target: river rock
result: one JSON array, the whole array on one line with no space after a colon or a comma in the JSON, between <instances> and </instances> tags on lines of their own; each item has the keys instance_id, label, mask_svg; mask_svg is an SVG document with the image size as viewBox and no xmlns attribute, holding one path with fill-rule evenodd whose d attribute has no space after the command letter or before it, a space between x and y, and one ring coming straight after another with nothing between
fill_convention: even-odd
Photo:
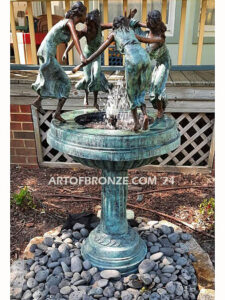
<instances>
[{"instance_id":1,"label":"river rock","mask_svg":"<svg viewBox=\"0 0 225 300\"><path fill-rule=\"evenodd\" d=\"M49 270L47 269L45 270L38 271L35 277L35 279L39 282L44 282L48 276L49 274Z\"/></svg>"},{"instance_id":2,"label":"river rock","mask_svg":"<svg viewBox=\"0 0 225 300\"><path fill-rule=\"evenodd\" d=\"M37 286L38 285L38 281L34 278L29 278L27 281L27 287L31 289Z\"/></svg>"},{"instance_id":3,"label":"river rock","mask_svg":"<svg viewBox=\"0 0 225 300\"><path fill-rule=\"evenodd\" d=\"M150 260L152 261L156 261L162 258L163 254L162 252L158 252L150 256Z\"/></svg>"},{"instance_id":4,"label":"river rock","mask_svg":"<svg viewBox=\"0 0 225 300\"><path fill-rule=\"evenodd\" d=\"M147 273L153 270L155 266L155 262L148 259L146 259L142 261L138 268L139 273L142 274Z\"/></svg>"},{"instance_id":5,"label":"river rock","mask_svg":"<svg viewBox=\"0 0 225 300\"><path fill-rule=\"evenodd\" d=\"M168 237L169 241L173 244L177 243L180 239L180 235L179 234L174 232L174 233L169 234Z\"/></svg>"},{"instance_id":6,"label":"river rock","mask_svg":"<svg viewBox=\"0 0 225 300\"><path fill-rule=\"evenodd\" d=\"M60 290L60 293L64 295L67 295L71 293L71 287L69 286L64 286L66 287L62 287Z\"/></svg>"},{"instance_id":7,"label":"river rock","mask_svg":"<svg viewBox=\"0 0 225 300\"><path fill-rule=\"evenodd\" d=\"M76 223L73 227L73 229L74 231L79 230L85 227L85 225L84 224Z\"/></svg>"},{"instance_id":8,"label":"river rock","mask_svg":"<svg viewBox=\"0 0 225 300\"><path fill-rule=\"evenodd\" d=\"M173 294L175 293L176 287L176 286L173 281L171 281L167 283L165 287L168 293Z\"/></svg>"},{"instance_id":9,"label":"river rock","mask_svg":"<svg viewBox=\"0 0 225 300\"><path fill-rule=\"evenodd\" d=\"M105 270L101 272L100 275L103 279L109 279L120 278L121 276L120 272L116 270Z\"/></svg>"},{"instance_id":10,"label":"river rock","mask_svg":"<svg viewBox=\"0 0 225 300\"><path fill-rule=\"evenodd\" d=\"M83 267L83 265L81 259L77 256L73 256L71 260L71 270L73 273L78 272L78 273L81 272L81 271Z\"/></svg>"}]
</instances>

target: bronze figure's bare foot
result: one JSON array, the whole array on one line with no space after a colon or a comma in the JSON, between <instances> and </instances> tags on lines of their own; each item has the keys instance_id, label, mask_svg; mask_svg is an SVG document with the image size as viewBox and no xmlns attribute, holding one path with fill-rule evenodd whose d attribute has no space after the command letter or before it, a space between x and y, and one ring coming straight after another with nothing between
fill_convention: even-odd
<instances>
[{"instance_id":1,"label":"bronze figure's bare foot","mask_svg":"<svg viewBox=\"0 0 225 300\"><path fill-rule=\"evenodd\" d=\"M141 129L141 127L140 123L136 123L133 129L136 133L137 132Z\"/></svg>"},{"instance_id":2,"label":"bronze figure's bare foot","mask_svg":"<svg viewBox=\"0 0 225 300\"><path fill-rule=\"evenodd\" d=\"M164 114L164 110L162 105L162 101L159 101L158 99L157 104L158 111L157 114L157 118L161 119L162 118Z\"/></svg>"},{"instance_id":3,"label":"bronze figure's bare foot","mask_svg":"<svg viewBox=\"0 0 225 300\"><path fill-rule=\"evenodd\" d=\"M87 97L85 95L84 100L84 106L88 106L89 105Z\"/></svg>"},{"instance_id":4,"label":"bronze figure's bare foot","mask_svg":"<svg viewBox=\"0 0 225 300\"><path fill-rule=\"evenodd\" d=\"M154 118L153 117L149 117L149 125L154 123Z\"/></svg>"},{"instance_id":5,"label":"bronze figure's bare foot","mask_svg":"<svg viewBox=\"0 0 225 300\"><path fill-rule=\"evenodd\" d=\"M144 120L142 129L144 130L148 130L149 123L149 119L148 116L144 116Z\"/></svg>"},{"instance_id":6,"label":"bronze figure's bare foot","mask_svg":"<svg viewBox=\"0 0 225 300\"><path fill-rule=\"evenodd\" d=\"M88 96L89 94L87 90L85 90L84 104L84 106L88 106L89 105L88 100Z\"/></svg>"},{"instance_id":7,"label":"bronze figure's bare foot","mask_svg":"<svg viewBox=\"0 0 225 300\"><path fill-rule=\"evenodd\" d=\"M99 112L100 110L98 103L94 103L94 106Z\"/></svg>"},{"instance_id":8,"label":"bronze figure's bare foot","mask_svg":"<svg viewBox=\"0 0 225 300\"><path fill-rule=\"evenodd\" d=\"M65 123L66 122L65 119L62 118L59 113L55 113L54 115L54 119L56 119L60 121L61 123Z\"/></svg>"},{"instance_id":9,"label":"bronze figure's bare foot","mask_svg":"<svg viewBox=\"0 0 225 300\"><path fill-rule=\"evenodd\" d=\"M161 119L164 115L164 111L162 110L158 110L157 117L159 119Z\"/></svg>"},{"instance_id":10,"label":"bronze figure's bare foot","mask_svg":"<svg viewBox=\"0 0 225 300\"><path fill-rule=\"evenodd\" d=\"M38 111L39 112L42 114L45 114L45 110L44 110L41 105L41 101L42 100L38 99L32 104L35 108L36 106L36 108Z\"/></svg>"}]
</instances>

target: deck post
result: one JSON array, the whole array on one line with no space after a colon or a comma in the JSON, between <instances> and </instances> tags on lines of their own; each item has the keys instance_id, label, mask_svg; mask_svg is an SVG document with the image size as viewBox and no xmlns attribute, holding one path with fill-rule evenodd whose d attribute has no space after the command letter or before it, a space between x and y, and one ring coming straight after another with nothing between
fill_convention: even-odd
<instances>
[{"instance_id":1,"label":"deck post","mask_svg":"<svg viewBox=\"0 0 225 300\"><path fill-rule=\"evenodd\" d=\"M201 5L201 13L199 29L199 37L198 41L197 54L196 65L200 65L201 63L202 53L204 37L204 31L206 15L207 1L208 0L202 0Z\"/></svg>"},{"instance_id":2,"label":"deck post","mask_svg":"<svg viewBox=\"0 0 225 300\"><path fill-rule=\"evenodd\" d=\"M162 12L161 13L162 17L162 21L166 24L167 10L167 0L162 0Z\"/></svg>"},{"instance_id":3,"label":"deck post","mask_svg":"<svg viewBox=\"0 0 225 300\"><path fill-rule=\"evenodd\" d=\"M107 22L108 24L108 0L103 0L103 17L105 25ZM109 65L109 49L107 48L104 52L104 65ZM108 36L108 30L104 30L104 40L106 40Z\"/></svg>"},{"instance_id":4,"label":"deck post","mask_svg":"<svg viewBox=\"0 0 225 300\"><path fill-rule=\"evenodd\" d=\"M46 5L47 17L48 31L50 31L50 29L51 29L53 25L52 20L51 4L51 1L49 0L47 2L46 0Z\"/></svg>"},{"instance_id":5,"label":"deck post","mask_svg":"<svg viewBox=\"0 0 225 300\"><path fill-rule=\"evenodd\" d=\"M182 7L181 14L180 31L179 43L178 58L178 65L180 65L182 64L183 56L184 38L185 28L186 15L187 1L188 0L182 0Z\"/></svg>"},{"instance_id":6,"label":"deck post","mask_svg":"<svg viewBox=\"0 0 225 300\"><path fill-rule=\"evenodd\" d=\"M15 18L14 13L14 9L13 2L10 2L10 21L12 34L13 44L15 56L15 60L16 64L20 64L20 59L19 54L18 43L16 31Z\"/></svg>"},{"instance_id":7,"label":"deck post","mask_svg":"<svg viewBox=\"0 0 225 300\"><path fill-rule=\"evenodd\" d=\"M33 64L37 64L37 59L36 42L35 36L34 23L33 18L32 3L31 1L27 1L28 20L29 24L29 29L31 45L32 61Z\"/></svg>"},{"instance_id":8,"label":"deck post","mask_svg":"<svg viewBox=\"0 0 225 300\"><path fill-rule=\"evenodd\" d=\"M69 65L74 65L73 48L72 50L71 48L71 52L70 50L68 54L68 59ZM66 11L70 10L70 0L65 0L65 7Z\"/></svg>"}]
</instances>

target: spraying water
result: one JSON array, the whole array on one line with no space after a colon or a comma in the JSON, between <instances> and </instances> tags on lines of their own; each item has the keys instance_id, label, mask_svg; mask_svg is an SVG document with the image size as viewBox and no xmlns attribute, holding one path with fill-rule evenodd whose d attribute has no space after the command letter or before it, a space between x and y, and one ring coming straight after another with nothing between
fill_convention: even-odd
<instances>
[{"instance_id":1,"label":"spraying water","mask_svg":"<svg viewBox=\"0 0 225 300\"><path fill-rule=\"evenodd\" d=\"M119 80L114 86L112 90L109 93L107 101L104 104L106 115L105 121L108 126L114 129L130 129L133 125L134 123L132 115L130 109L130 105L127 94L126 90L125 81L121 80Z\"/></svg>"},{"instance_id":2,"label":"spraying water","mask_svg":"<svg viewBox=\"0 0 225 300\"><path fill-rule=\"evenodd\" d=\"M100 99L101 104L104 108L105 114L103 121L97 122L91 122L85 125L88 127L95 128L120 129L125 130L133 128L134 124L133 118L130 109L130 105L127 94L126 90L125 81L119 80L114 85L113 89L109 91L108 97L106 100ZM139 118L141 122L143 118L142 113Z\"/></svg>"}]
</instances>

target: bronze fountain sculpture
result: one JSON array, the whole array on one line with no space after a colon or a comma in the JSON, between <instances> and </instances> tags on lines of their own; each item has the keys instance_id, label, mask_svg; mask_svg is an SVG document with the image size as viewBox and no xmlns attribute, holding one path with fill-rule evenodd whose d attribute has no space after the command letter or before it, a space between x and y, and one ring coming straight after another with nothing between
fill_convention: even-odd
<instances>
[{"instance_id":1,"label":"bronze fountain sculpture","mask_svg":"<svg viewBox=\"0 0 225 300\"><path fill-rule=\"evenodd\" d=\"M41 65L37 80L33 87L40 95L33 105L42 113L41 103L43 97L59 98L59 103L47 137L48 143L54 148L71 156L74 161L90 167L102 169L102 176L109 179L102 189L102 211L100 225L92 231L82 247L82 256L100 269L117 269L123 274L134 273L145 256L147 251L146 245L136 231L129 227L126 217L126 204L128 189L127 183L122 179L123 184L118 185L112 181L116 178L126 179L128 169L137 168L150 163L157 157L177 148L180 143L180 135L174 120L163 114L166 105L165 86L170 66L170 60L168 51L165 45L165 26L162 22L160 13L156 11L149 13L147 21L147 25L139 23L132 18L136 10L131 11L129 17L124 16L116 17L112 24L100 25L98 11L89 13L86 20L86 9L81 2L77 2L66 15L66 18L54 26L43 41L38 53ZM132 115L133 131L126 128L119 129L106 127L102 128L89 126L91 122L99 123L106 121L106 111L98 111L97 97L99 90L107 91L112 88L101 71L99 55L115 40L118 51L125 55L125 74L127 98ZM61 110L69 94L70 88L69 80L63 70L54 57L56 44L63 41L68 43L71 34L72 42L66 50L64 57L74 44L81 58L81 64L74 68L74 72L84 67L85 78L75 86L86 91L85 104L88 104L88 92L94 92L94 105L97 109L90 109L66 112L60 116ZM154 122L150 124L149 120L153 118L155 114L147 112L145 101L145 95L148 90L153 106L159 110ZM112 27L114 29L102 45L100 40L101 30ZM87 40L87 47L84 52L85 57L80 47L79 40L80 36L85 36ZM85 23L85 19L87 27L82 32L77 32L74 27L79 22ZM157 65L151 75L151 58L156 58ZM140 42L151 44L148 52L142 48ZM150 31L145 32L141 35L141 26L149 27ZM139 107L143 116L142 129L139 119ZM92 32L88 32L91 21L95 24ZM116 124L115 118L113 122L114 128Z\"/></svg>"}]
</instances>

